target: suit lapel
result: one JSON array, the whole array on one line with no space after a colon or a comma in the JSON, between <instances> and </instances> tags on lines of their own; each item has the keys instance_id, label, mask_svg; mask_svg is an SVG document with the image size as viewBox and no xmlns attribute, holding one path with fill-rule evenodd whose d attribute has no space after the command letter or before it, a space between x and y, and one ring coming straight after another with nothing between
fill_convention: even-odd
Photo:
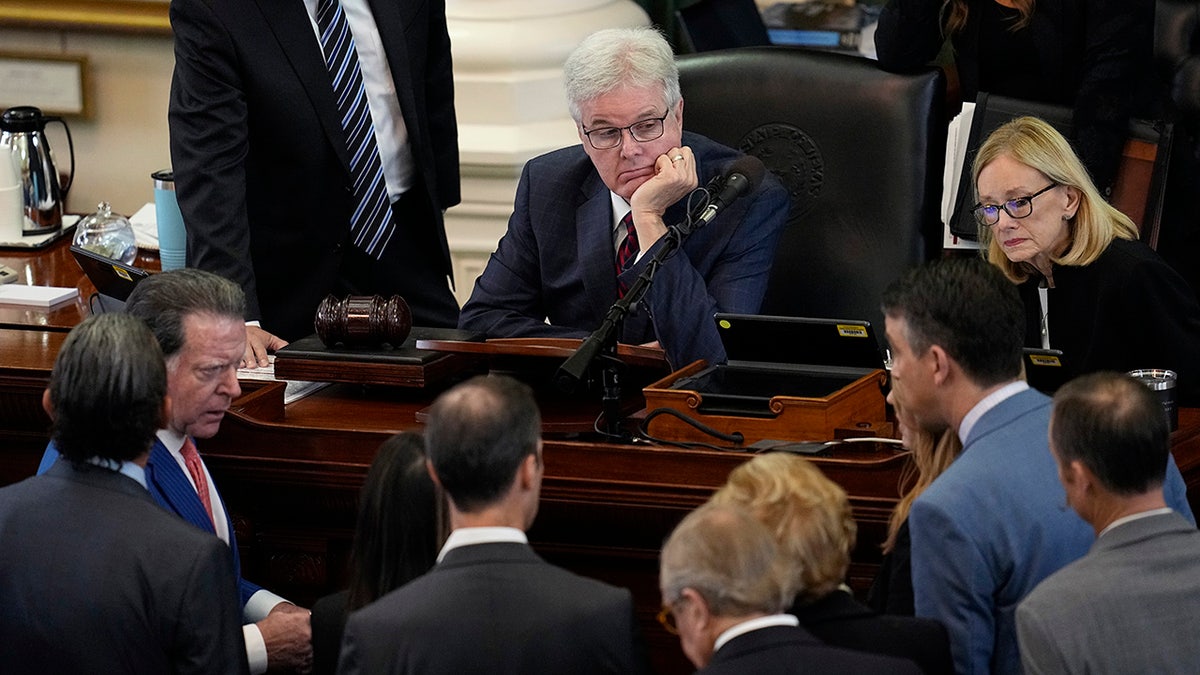
<instances>
[{"instance_id":1,"label":"suit lapel","mask_svg":"<svg viewBox=\"0 0 1200 675\"><path fill-rule=\"evenodd\" d=\"M597 323L602 320L611 304L616 298L617 289L615 269L615 250L613 244L611 224L613 218L610 192L593 170L582 188L585 200L576 211L576 223L577 259L592 315L597 318Z\"/></svg>"},{"instance_id":2,"label":"suit lapel","mask_svg":"<svg viewBox=\"0 0 1200 675\"><path fill-rule=\"evenodd\" d=\"M155 500L165 508L174 512L187 521L202 530L215 534L215 530L204 507L190 481L172 455L157 438L149 455L146 467L147 486Z\"/></svg>"},{"instance_id":3,"label":"suit lapel","mask_svg":"<svg viewBox=\"0 0 1200 675\"><path fill-rule=\"evenodd\" d=\"M350 171L350 158L329 74L319 43L314 34L311 22L304 5L300 0L254 0L258 5L266 23L270 26L275 38L289 61L296 76L302 84L324 131L326 138L334 149L348 175Z\"/></svg>"}]
</instances>

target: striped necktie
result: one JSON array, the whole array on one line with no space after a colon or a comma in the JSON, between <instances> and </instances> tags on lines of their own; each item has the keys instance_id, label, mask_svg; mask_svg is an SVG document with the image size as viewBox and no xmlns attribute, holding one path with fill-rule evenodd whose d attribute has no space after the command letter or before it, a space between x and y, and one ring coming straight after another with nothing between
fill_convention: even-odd
<instances>
[{"instance_id":1,"label":"striped necktie","mask_svg":"<svg viewBox=\"0 0 1200 675\"><path fill-rule=\"evenodd\" d=\"M386 247L395 229L373 125L353 36L340 3L336 0L318 0L316 19L326 63L330 73L348 149L351 156L350 166L354 185L354 210L350 221L354 246L378 259Z\"/></svg>"},{"instance_id":2,"label":"striped necktie","mask_svg":"<svg viewBox=\"0 0 1200 675\"><path fill-rule=\"evenodd\" d=\"M632 267L639 251L639 244L636 231L632 221L632 212L628 212L620 222L619 227L625 227L626 235L617 250L615 264L618 277L618 291L619 297L623 297L628 288L619 278L621 273Z\"/></svg>"}]
</instances>

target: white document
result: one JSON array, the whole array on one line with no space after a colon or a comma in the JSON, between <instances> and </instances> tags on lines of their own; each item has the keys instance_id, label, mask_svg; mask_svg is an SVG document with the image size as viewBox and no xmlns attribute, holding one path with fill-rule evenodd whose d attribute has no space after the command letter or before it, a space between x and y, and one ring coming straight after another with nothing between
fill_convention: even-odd
<instances>
[{"instance_id":1,"label":"white document","mask_svg":"<svg viewBox=\"0 0 1200 675\"><path fill-rule=\"evenodd\" d=\"M11 304L41 307L51 307L73 299L78 296L78 289L73 287L57 287L35 286L14 283L10 284L0 285L0 304Z\"/></svg>"}]
</instances>

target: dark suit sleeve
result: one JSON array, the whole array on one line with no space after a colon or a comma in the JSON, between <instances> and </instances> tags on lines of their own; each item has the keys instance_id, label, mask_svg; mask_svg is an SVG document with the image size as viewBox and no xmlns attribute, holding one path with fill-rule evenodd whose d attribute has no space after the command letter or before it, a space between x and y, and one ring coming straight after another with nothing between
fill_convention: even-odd
<instances>
[{"instance_id":1,"label":"dark suit sleeve","mask_svg":"<svg viewBox=\"0 0 1200 675\"><path fill-rule=\"evenodd\" d=\"M942 34L942 0L889 0L881 12L874 39L880 68L895 72L910 72L925 66L937 56L945 40Z\"/></svg>"},{"instance_id":2,"label":"dark suit sleeve","mask_svg":"<svg viewBox=\"0 0 1200 675\"><path fill-rule=\"evenodd\" d=\"M173 0L169 11L175 39L175 67L171 86L169 112L170 144L177 197L187 232L187 265L220 274L240 285L247 296L247 319L261 319L256 281L250 257L245 165L248 149L247 107L236 52L228 32L203 0Z\"/></svg>"},{"instance_id":3,"label":"dark suit sleeve","mask_svg":"<svg viewBox=\"0 0 1200 675\"><path fill-rule=\"evenodd\" d=\"M698 359L704 359L711 363L724 362L726 355L713 317L716 312L757 313L764 296L779 237L787 219L788 201L786 191L769 176L754 196L755 198L738 223L718 217L708 228L733 227L737 228L706 274L702 276L683 251L678 252L666 261L656 275L646 298L657 336L672 366L678 368ZM661 239L622 278L632 285L653 255L664 243Z\"/></svg>"},{"instance_id":4,"label":"dark suit sleeve","mask_svg":"<svg viewBox=\"0 0 1200 675\"><path fill-rule=\"evenodd\" d=\"M231 588L233 583L233 571L227 547L217 538L204 537L204 550L195 559L195 564L182 582L185 586L177 614L176 645L172 656L173 672L181 674L248 673L249 669L243 635L240 609L235 594L218 590Z\"/></svg>"},{"instance_id":5,"label":"dark suit sleeve","mask_svg":"<svg viewBox=\"0 0 1200 675\"><path fill-rule=\"evenodd\" d=\"M451 47L445 15L445 1L434 0L430 2L428 37L429 42L427 75L424 83L428 112L425 122L429 126L433 144L437 187L436 199L440 208L444 210L459 203L461 199L460 188L458 134L455 107Z\"/></svg>"},{"instance_id":6,"label":"dark suit sleeve","mask_svg":"<svg viewBox=\"0 0 1200 675\"><path fill-rule=\"evenodd\" d=\"M543 293L538 244L531 219L531 180L530 162L525 165L518 186L507 230L478 280L469 300L462 308L459 325L463 329L483 331L490 337L585 337L589 332L577 328L547 324L545 320L549 313Z\"/></svg>"},{"instance_id":7,"label":"dark suit sleeve","mask_svg":"<svg viewBox=\"0 0 1200 675\"><path fill-rule=\"evenodd\" d=\"M1090 0L1086 3L1085 47L1080 84L1074 107L1074 122L1076 146L1082 160L1102 192L1111 186L1116 176L1129 121L1142 90L1143 81L1151 71L1154 15L1155 7L1153 0Z\"/></svg>"}]
</instances>

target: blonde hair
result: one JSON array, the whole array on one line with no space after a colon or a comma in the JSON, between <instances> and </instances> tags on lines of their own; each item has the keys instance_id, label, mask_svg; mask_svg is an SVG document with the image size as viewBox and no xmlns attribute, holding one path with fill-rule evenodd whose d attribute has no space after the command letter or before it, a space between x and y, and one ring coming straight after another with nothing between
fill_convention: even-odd
<instances>
[{"instance_id":1,"label":"blonde hair","mask_svg":"<svg viewBox=\"0 0 1200 675\"><path fill-rule=\"evenodd\" d=\"M784 453L772 453L755 457L732 471L725 484L710 498L712 503L742 507L752 514L772 532L780 546L781 554L790 558L798 586L795 590L802 601L809 602L821 598L837 588L846 576L857 531L846 492L806 459Z\"/></svg>"},{"instance_id":2,"label":"blonde hair","mask_svg":"<svg viewBox=\"0 0 1200 675\"><path fill-rule=\"evenodd\" d=\"M978 202L978 178L984 168L999 157L1006 156L1040 172L1053 182L1077 190L1080 196L1078 209L1068 225L1068 247L1060 256L1050 258L1054 263L1067 266L1085 266L1095 261L1107 248L1114 238L1138 239L1138 230L1132 220L1103 199L1080 160L1066 139L1048 123L1038 118L1027 116L1014 119L995 130L982 144L975 158L973 170L975 197ZM1015 263L1009 260L987 226L979 226L980 243L986 248L985 258L1015 283L1023 282L1037 271L1028 263Z\"/></svg>"},{"instance_id":3,"label":"blonde hair","mask_svg":"<svg viewBox=\"0 0 1200 675\"><path fill-rule=\"evenodd\" d=\"M944 0L941 11L941 15L946 17L943 31L943 35L948 36L960 32L965 26L969 12L967 0ZM1030 24L1035 6L1035 0L1010 0L1020 15L1020 19L1009 29L1015 31Z\"/></svg>"},{"instance_id":4,"label":"blonde hair","mask_svg":"<svg viewBox=\"0 0 1200 675\"><path fill-rule=\"evenodd\" d=\"M903 494L893 511L889 519L887 539L882 544L883 553L889 553L894 549L899 529L907 518L914 501L939 476L951 465L961 452L962 448L961 442L954 428L946 428L936 440L931 432L918 428L912 428L915 438L905 438L905 445L911 452L912 462L906 465L900 476L899 485Z\"/></svg>"}]
</instances>

